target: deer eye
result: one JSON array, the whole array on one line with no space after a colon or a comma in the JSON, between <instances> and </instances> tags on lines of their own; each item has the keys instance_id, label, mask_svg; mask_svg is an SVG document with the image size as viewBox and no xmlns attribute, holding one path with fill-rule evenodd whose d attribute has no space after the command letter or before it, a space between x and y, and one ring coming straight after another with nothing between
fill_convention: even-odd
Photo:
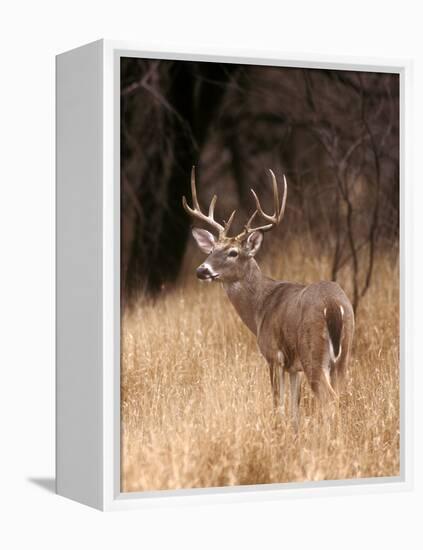
<instances>
[{"instance_id":1,"label":"deer eye","mask_svg":"<svg viewBox=\"0 0 423 550\"><path fill-rule=\"evenodd\" d=\"M228 254L229 257L234 257L238 256L238 251L236 250L230 250Z\"/></svg>"}]
</instances>

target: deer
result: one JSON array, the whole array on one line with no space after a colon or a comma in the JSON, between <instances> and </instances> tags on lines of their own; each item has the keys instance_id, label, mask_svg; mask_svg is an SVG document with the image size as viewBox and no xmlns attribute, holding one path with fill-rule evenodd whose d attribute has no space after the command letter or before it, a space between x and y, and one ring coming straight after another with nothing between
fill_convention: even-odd
<instances>
[{"instance_id":1,"label":"deer","mask_svg":"<svg viewBox=\"0 0 423 550\"><path fill-rule=\"evenodd\" d=\"M321 281L306 285L299 283L273 279L263 274L255 258L262 244L264 234L280 224L284 216L288 189L285 174L283 178L283 193L281 201L275 173L269 168L273 189L274 212L270 215L264 212L256 192L251 189L256 208L238 235L228 236L235 215L236 209L223 224L216 221L214 215L217 197L213 195L207 215L201 210L196 190L195 171L193 166L191 174L192 207L188 205L186 197L182 198L183 209L194 219L206 224L214 233L202 228L192 227L192 234L200 250L208 256L195 272L199 280L211 282L220 282L239 317L256 338L258 348L269 368L271 390L275 409L284 414L285 372L289 374L291 399L290 413L294 427L298 431L301 390L301 380L304 375L319 403L338 402L338 393L345 381L354 333L354 312L349 299L338 283L331 281ZM258 215L262 218L255 227L251 226Z\"/></svg>"}]
</instances>

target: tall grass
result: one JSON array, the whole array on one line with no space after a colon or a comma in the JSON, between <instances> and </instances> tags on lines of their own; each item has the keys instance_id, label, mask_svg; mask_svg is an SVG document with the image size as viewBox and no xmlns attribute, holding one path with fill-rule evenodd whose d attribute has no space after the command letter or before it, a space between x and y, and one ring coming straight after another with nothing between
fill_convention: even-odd
<instances>
[{"instance_id":1,"label":"tall grass","mask_svg":"<svg viewBox=\"0 0 423 550\"><path fill-rule=\"evenodd\" d=\"M283 418L273 410L267 366L257 349L255 339L240 321L219 284L201 284L196 281L192 262L188 262L179 284L155 301L142 300L133 308L122 313L121 395L122 399L121 482L123 491L136 491L332 479L342 479L399 475L399 284L397 260L386 254L377 258L372 286L360 305L356 321L355 339L347 384L331 417L319 408L306 383L302 382L301 420L298 435L293 431L289 418L289 398L286 404L286 414ZM282 257L269 254L262 267L265 272L277 278L307 282L329 277L329 260L301 242L294 242Z\"/></svg>"}]
</instances>

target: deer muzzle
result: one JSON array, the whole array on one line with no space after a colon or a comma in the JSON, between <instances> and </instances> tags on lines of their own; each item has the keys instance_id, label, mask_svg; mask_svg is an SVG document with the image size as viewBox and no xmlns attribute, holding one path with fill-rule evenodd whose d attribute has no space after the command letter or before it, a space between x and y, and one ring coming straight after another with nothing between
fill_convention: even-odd
<instances>
[{"instance_id":1,"label":"deer muzzle","mask_svg":"<svg viewBox=\"0 0 423 550\"><path fill-rule=\"evenodd\" d=\"M203 264L198 267L196 271L198 279L203 280L208 280L210 281L216 279L219 275L213 271L210 266L206 264Z\"/></svg>"}]
</instances>

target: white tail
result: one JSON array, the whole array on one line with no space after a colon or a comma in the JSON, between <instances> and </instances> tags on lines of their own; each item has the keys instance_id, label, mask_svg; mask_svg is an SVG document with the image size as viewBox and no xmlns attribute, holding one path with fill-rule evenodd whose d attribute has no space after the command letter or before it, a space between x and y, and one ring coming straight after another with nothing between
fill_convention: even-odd
<instances>
[{"instance_id":1,"label":"white tail","mask_svg":"<svg viewBox=\"0 0 423 550\"><path fill-rule=\"evenodd\" d=\"M344 309L342 305L338 305L339 310L338 323L338 327L334 327L334 333L331 334L330 323L327 317L328 308L325 306L324 312L325 318L328 325L328 337L330 358L333 363L336 363L341 356L342 352L342 337L343 327Z\"/></svg>"}]
</instances>

